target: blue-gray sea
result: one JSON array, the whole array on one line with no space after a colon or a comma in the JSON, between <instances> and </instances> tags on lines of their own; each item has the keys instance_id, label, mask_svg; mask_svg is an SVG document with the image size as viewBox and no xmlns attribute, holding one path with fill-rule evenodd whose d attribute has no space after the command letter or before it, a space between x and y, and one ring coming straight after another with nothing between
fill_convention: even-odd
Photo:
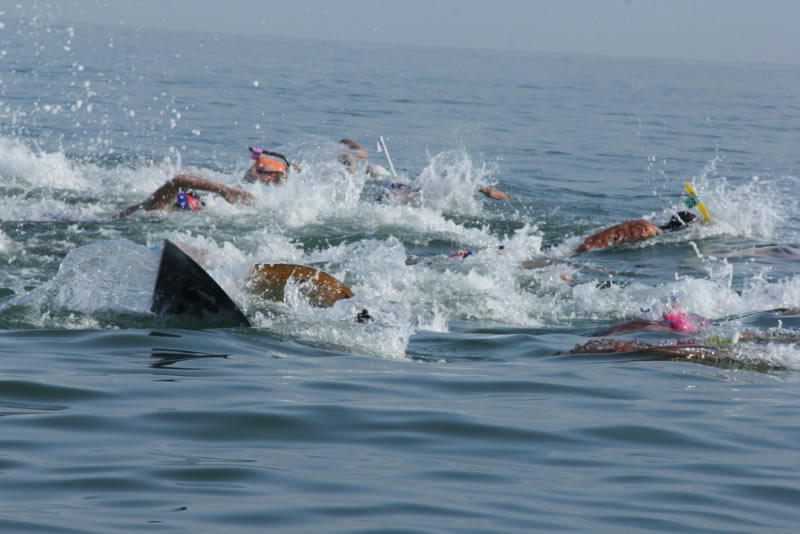
<instances>
[{"instance_id":1,"label":"blue-gray sea","mask_svg":"<svg viewBox=\"0 0 800 534\"><path fill-rule=\"evenodd\" d=\"M58 25L44 16L4 20L0 35L0 513L0 531L17 533L328 532L332 533L587 532L788 533L800 529L800 316L800 264L800 66L560 55L148 30L124 26ZM250 329L167 321L149 312L160 248L166 238L192 251L253 324ZM669 357L646 350L569 355L603 329L633 318L654 318L674 295L686 309L713 321L696 342L725 339L709 358ZM290 283L281 302L266 302L247 292L242 281L254 263L293 263L318 267L348 284L356 297L317 309ZM207 194L203 212L140 212L121 220L112 217L181 172L245 188L256 197L252 205L234 205ZM712 220L638 243L573 256L583 237L621 221L643 218L662 223L686 202L685 182L692 184ZM422 197L411 206L376 201L383 180L347 172L336 160L343 136L362 142L373 164L389 165L375 145L383 135L400 182L421 186ZM248 146L281 152L302 167L281 188L239 182L250 163ZM663 346L687 340L686 334L641 330L611 337ZM485 183L511 194L510 201L492 201L475 191ZM365 307L374 320L358 324L354 316Z\"/></svg>"}]
</instances>

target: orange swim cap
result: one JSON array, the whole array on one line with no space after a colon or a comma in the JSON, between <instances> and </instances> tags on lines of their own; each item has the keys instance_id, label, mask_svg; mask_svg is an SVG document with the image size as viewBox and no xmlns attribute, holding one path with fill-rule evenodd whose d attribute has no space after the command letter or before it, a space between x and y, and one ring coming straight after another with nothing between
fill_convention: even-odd
<instances>
[{"instance_id":1,"label":"orange swim cap","mask_svg":"<svg viewBox=\"0 0 800 534\"><path fill-rule=\"evenodd\" d=\"M265 156L261 156L257 161L256 166L256 170L259 172L285 172L287 168L285 164L277 160Z\"/></svg>"}]
</instances>

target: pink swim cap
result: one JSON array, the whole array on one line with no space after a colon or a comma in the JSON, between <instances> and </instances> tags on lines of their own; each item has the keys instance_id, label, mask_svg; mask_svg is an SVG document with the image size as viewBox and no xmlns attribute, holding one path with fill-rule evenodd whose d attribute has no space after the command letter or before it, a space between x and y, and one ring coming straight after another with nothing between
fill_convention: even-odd
<instances>
[{"instance_id":1,"label":"pink swim cap","mask_svg":"<svg viewBox=\"0 0 800 534\"><path fill-rule=\"evenodd\" d=\"M679 312L675 312L671 313L665 313L663 316L665 321L670 328L675 331L685 333L697 333L698 331L691 323L687 314Z\"/></svg>"}]
</instances>

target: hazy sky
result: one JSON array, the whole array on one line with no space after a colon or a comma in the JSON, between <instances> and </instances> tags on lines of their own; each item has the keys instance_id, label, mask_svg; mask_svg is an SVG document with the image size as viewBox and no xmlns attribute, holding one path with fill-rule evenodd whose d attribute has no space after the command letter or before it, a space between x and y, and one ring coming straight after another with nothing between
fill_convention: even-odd
<instances>
[{"instance_id":1,"label":"hazy sky","mask_svg":"<svg viewBox=\"0 0 800 534\"><path fill-rule=\"evenodd\" d=\"M485 1L461 0L226 0L0 0L1 17L13 17L20 12L29 17L38 11L58 22L82 20L129 26L185 28L241 33L267 32L272 34L327 39L529 50L543 52L592 53L611 55L784 63L800 63L800 29L800 0L503 0Z\"/></svg>"}]
</instances>

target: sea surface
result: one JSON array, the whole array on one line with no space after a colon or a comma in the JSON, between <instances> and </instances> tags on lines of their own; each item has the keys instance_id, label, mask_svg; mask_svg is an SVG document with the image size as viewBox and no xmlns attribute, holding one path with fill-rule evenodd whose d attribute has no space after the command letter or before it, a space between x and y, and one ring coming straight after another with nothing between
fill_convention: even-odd
<instances>
[{"instance_id":1,"label":"sea surface","mask_svg":"<svg viewBox=\"0 0 800 534\"><path fill-rule=\"evenodd\" d=\"M0 503L1 533L324 532L332 533L579 532L789 533L800 525L800 318L800 204L800 66L677 61L367 44L363 42L277 39L52 22L43 14L4 20L0 34ZM158 316L149 311L160 253L165 238L191 252L252 322L252 328L227 328ZM350 286L356 297L316 309L293 283L277 303L250 294L242 281L255 263L295 263L322 269ZM244 188L256 197L252 205L235 205L206 193L202 212L139 212L120 220L113 217L181 172ZM574 255L584 237L625 220L645 218L661 224L686 205L685 182L692 184L712 220L635 244ZM422 188L415 204L377 202L383 180L347 172L336 160L344 136L369 148L370 163L390 166L375 144L382 135L400 181ZM673 299L712 324L696 336L655 329L598 337L598 332L633 318L658 319ZM281 188L239 182L250 163L248 146L281 152L301 167ZM688 356L645 349L569 354L575 347L614 339L663 347L683 342L708 348ZM512 200L495 202L475 191L484 183L507 192ZM354 319L365 308L373 319L366 324Z\"/></svg>"}]
</instances>

